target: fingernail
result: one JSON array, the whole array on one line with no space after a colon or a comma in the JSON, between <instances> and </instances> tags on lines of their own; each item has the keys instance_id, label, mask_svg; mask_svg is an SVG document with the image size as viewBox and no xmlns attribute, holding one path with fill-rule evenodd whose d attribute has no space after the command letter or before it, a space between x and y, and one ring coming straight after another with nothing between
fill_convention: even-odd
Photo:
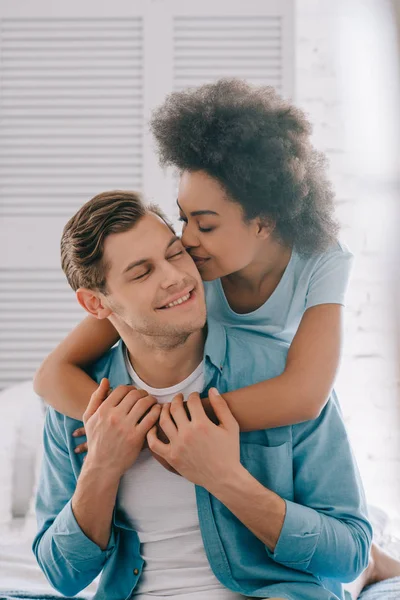
<instances>
[{"instance_id":1,"label":"fingernail","mask_svg":"<svg viewBox=\"0 0 400 600\"><path fill-rule=\"evenodd\" d=\"M76 447L78 448L75 448L74 452L76 453L80 453L81 452L80 448Z\"/></svg>"},{"instance_id":2,"label":"fingernail","mask_svg":"<svg viewBox=\"0 0 400 600\"><path fill-rule=\"evenodd\" d=\"M210 391L211 391L216 395L220 395L218 390L215 388L211 388Z\"/></svg>"},{"instance_id":3,"label":"fingernail","mask_svg":"<svg viewBox=\"0 0 400 600\"><path fill-rule=\"evenodd\" d=\"M78 432L76 431L75 430L72 434L73 437L78 437Z\"/></svg>"}]
</instances>

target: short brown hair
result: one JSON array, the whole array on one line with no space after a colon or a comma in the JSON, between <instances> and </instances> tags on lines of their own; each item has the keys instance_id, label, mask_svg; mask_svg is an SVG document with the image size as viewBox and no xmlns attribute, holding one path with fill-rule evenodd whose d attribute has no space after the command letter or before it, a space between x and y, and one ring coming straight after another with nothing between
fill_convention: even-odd
<instances>
[{"instance_id":1,"label":"short brown hair","mask_svg":"<svg viewBox=\"0 0 400 600\"><path fill-rule=\"evenodd\" d=\"M107 295L106 278L109 266L103 261L104 245L105 239L111 234L124 232L130 230L145 215L151 212L161 217L169 227L173 230L172 226L158 206L154 205L146 205L138 192L115 190L100 193L84 204L79 210L68 222L64 228L61 240L61 265L69 283L74 291L81 287L99 291Z\"/></svg>"}]
</instances>

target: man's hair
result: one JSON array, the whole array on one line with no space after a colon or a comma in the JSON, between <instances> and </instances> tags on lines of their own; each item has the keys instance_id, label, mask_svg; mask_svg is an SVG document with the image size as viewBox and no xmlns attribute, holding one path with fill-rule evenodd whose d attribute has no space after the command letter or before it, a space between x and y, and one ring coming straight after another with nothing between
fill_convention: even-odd
<instances>
[{"instance_id":1,"label":"man's hair","mask_svg":"<svg viewBox=\"0 0 400 600\"><path fill-rule=\"evenodd\" d=\"M280 240L305 254L312 254L325 249L335 241L339 228L334 216L334 195L325 173L326 158L310 144L311 126L303 112L279 96L272 87L254 87L237 79L223 79L214 83L170 94L164 103L153 113L151 128L158 145L161 165L173 165L181 171L203 171L218 181L227 194L227 198L240 204L246 221L257 217L270 219L276 223L275 232Z\"/></svg>"},{"instance_id":2,"label":"man's hair","mask_svg":"<svg viewBox=\"0 0 400 600\"><path fill-rule=\"evenodd\" d=\"M75 291L81 287L99 291L107 295L106 277L110 266L104 261L104 243L107 236L116 233L121 233L132 229L145 214L153 213L161 217L173 232L173 228L161 210L157 205L145 205L139 193L128 191L115 190L98 194L82 206L79 210L68 222L64 228L61 240L61 265L70 285Z\"/></svg>"}]
</instances>

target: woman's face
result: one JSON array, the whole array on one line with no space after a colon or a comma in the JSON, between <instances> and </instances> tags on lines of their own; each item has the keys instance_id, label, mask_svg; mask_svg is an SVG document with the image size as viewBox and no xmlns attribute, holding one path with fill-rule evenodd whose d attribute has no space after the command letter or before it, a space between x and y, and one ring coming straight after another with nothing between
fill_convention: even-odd
<instances>
[{"instance_id":1,"label":"woman's face","mask_svg":"<svg viewBox=\"0 0 400 600\"><path fill-rule=\"evenodd\" d=\"M241 270L248 266L256 257L260 242L257 233L259 229L258 220L244 222L242 208L238 203L228 200L224 191L217 180L202 171L193 172L185 171L181 176L177 203L180 211L180 218L183 222L182 241L195 262L203 280L207 281L219 278Z\"/></svg>"}]
</instances>

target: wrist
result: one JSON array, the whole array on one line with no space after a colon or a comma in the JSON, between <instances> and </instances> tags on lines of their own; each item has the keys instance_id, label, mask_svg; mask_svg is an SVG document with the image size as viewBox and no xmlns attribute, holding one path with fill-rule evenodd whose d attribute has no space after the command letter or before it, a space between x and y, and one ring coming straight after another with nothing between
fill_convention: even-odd
<instances>
[{"instance_id":1,"label":"wrist","mask_svg":"<svg viewBox=\"0 0 400 600\"><path fill-rule=\"evenodd\" d=\"M119 486L120 480L123 474L119 469L106 467L94 456L88 453L82 468L81 474L91 479L100 485L107 487Z\"/></svg>"},{"instance_id":2,"label":"wrist","mask_svg":"<svg viewBox=\"0 0 400 600\"><path fill-rule=\"evenodd\" d=\"M239 461L238 464L220 474L216 474L210 482L204 487L213 495L220 500L236 493L241 490L243 492L249 484L249 480L253 480L252 476Z\"/></svg>"}]
</instances>

